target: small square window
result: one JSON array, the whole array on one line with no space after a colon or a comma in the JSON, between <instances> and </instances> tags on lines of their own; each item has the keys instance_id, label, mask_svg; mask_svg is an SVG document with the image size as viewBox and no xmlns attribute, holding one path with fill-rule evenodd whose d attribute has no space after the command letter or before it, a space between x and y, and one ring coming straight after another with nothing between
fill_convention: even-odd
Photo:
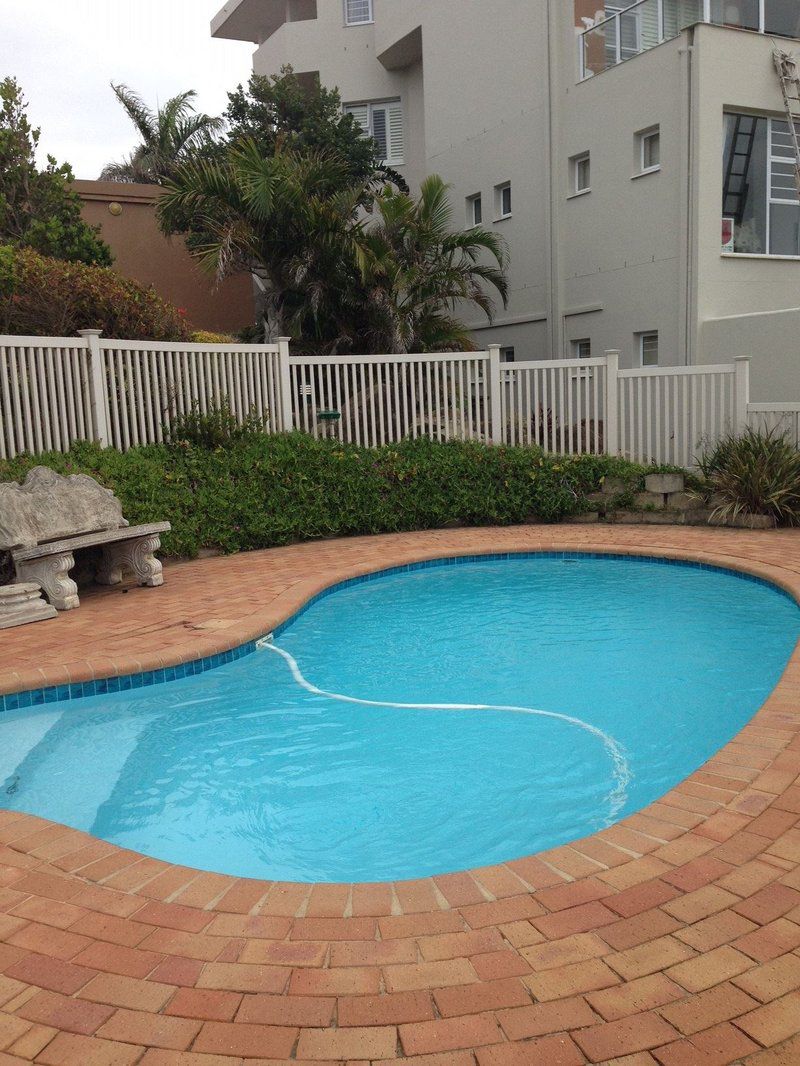
<instances>
[{"instance_id":1,"label":"small square window","mask_svg":"<svg viewBox=\"0 0 800 1066\"><path fill-rule=\"evenodd\" d=\"M572 193L577 194L590 191L591 185L591 176L590 153L585 153L574 157L570 160L571 168L571 175Z\"/></svg>"},{"instance_id":2,"label":"small square window","mask_svg":"<svg viewBox=\"0 0 800 1066\"><path fill-rule=\"evenodd\" d=\"M373 12L372 8L373 0L344 0L344 7L345 23L347 26L367 24L373 22Z\"/></svg>"},{"instance_id":3,"label":"small square window","mask_svg":"<svg viewBox=\"0 0 800 1066\"><path fill-rule=\"evenodd\" d=\"M501 362L511 363L515 362L515 349L512 345L507 347L501 347L500 352L500 356Z\"/></svg>"},{"instance_id":4,"label":"small square window","mask_svg":"<svg viewBox=\"0 0 800 1066\"><path fill-rule=\"evenodd\" d=\"M467 227L480 226L483 220L482 207L482 196L478 193L467 198L466 205Z\"/></svg>"},{"instance_id":5,"label":"small square window","mask_svg":"<svg viewBox=\"0 0 800 1066\"><path fill-rule=\"evenodd\" d=\"M586 359L591 358L591 339L577 339L571 341L572 358L577 359Z\"/></svg>"},{"instance_id":6,"label":"small square window","mask_svg":"<svg viewBox=\"0 0 800 1066\"><path fill-rule=\"evenodd\" d=\"M647 173L660 168L660 129L656 127L642 132L637 135L639 154L638 163L640 173Z\"/></svg>"},{"instance_id":7,"label":"small square window","mask_svg":"<svg viewBox=\"0 0 800 1066\"><path fill-rule=\"evenodd\" d=\"M511 184L508 182L495 187L496 213L498 219L509 217L512 213L512 201Z\"/></svg>"},{"instance_id":8,"label":"small square window","mask_svg":"<svg viewBox=\"0 0 800 1066\"><path fill-rule=\"evenodd\" d=\"M659 365L659 337L658 332L653 331L639 334L639 347L640 365L643 367L653 367Z\"/></svg>"}]
</instances>

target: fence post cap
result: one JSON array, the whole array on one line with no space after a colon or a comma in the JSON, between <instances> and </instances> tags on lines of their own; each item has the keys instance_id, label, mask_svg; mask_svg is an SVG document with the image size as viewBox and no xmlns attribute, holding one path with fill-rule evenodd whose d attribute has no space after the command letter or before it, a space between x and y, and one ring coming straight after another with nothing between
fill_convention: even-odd
<instances>
[{"instance_id":1,"label":"fence post cap","mask_svg":"<svg viewBox=\"0 0 800 1066\"><path fill-rule=\"evenodd\" d=\"M751 357L749 356L734 356L734 362L751 362Z\"/></svg>"},{"instance_id":2,"label":"fence post cap","mask_svg":"<svg viewBox=\"0 0 800 1066\"><path fill-rule=\"evenodd\" d=\"M103 329L81 329L77 331L78 335L83 337L96 336L100 337L103 333Z\"/></svg>"},{"instance_id":3,"label":"fence post cap","mask_svg":"<svg viewBox=\"0 0 800 1066\"><path fill-rule=\"evenodd\" d=\"M287 336L281 336L275 339L279 342L283 342L290 343L292 338Z\"/></svg>"}]
</instances>

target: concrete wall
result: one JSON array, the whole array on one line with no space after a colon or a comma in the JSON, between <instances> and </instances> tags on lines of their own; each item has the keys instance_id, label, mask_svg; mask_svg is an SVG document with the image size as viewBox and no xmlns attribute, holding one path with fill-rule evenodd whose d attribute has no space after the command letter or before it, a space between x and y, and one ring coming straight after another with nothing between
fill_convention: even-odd
<instances>
[{"instance_id":1,"label":"concrete wall","mask_svg":"<svg viewBox=\"0 0 800 1066\"><path fill-rule=\"evenodd\" d=\"M114 268L126 277L154 287L163 298L186 310L186 318L194 329L235 333L254 322L255 312L252 282L248 274L232 278L219 286L189 255L181 238L167 239L158 229L154 206L160 192L156 186L80 180L74 183L74 188L81 198L83 216L90 225L100 225L103 239L109 244L114 255ZM118 204L122 209L120 214L112 214L109 209L110 204Z\"/></svg>"}]
</instances>

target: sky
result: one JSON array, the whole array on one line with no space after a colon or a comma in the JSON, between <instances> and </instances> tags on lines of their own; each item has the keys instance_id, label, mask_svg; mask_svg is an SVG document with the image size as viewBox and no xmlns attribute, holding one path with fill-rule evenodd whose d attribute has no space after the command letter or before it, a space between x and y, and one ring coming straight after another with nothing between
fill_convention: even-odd
<instances>
[{"instance_id":1,"label":"sky","mask_svg":"<svg viewBox=\"0 0 800 1066\"><path fill-rule=\"evenodd\" d=\"M254 44L211 39L208 24L224 3L219 0L0 0L0 79L13 75L20 83L29 103L28 115L33 125L42 129L40 157L53 154L59 163L70 162L77 178L97 178L104 165L127 154L136 142L136 133L110 89L109 81L122 82L138 92L151 107L186 89L198 90L197 109L216 116L225 108L227 91L249 78Z\"/></svg>"}]
</instances>

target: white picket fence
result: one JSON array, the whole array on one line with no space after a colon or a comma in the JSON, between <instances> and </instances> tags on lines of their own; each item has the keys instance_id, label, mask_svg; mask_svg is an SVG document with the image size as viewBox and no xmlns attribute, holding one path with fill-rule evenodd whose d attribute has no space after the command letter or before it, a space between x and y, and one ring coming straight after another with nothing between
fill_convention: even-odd
<instances>
[{"instance_id":1,"label":"white picket fence","mask_svg":"<svg viewBox=\"0 0 800 1066\"><path fill-rule=\"evenodd\" d=\"M267 433L294 429L371 447L420 436L542 446L546 451L567 454L608 452L640 461L691 466L701 452L727 432L742 430L748 423L789 430L800 444L800 404L749 404L749 361L721 365L619 369L619 352L584 360L501 362L499 345L482 352L328 357L291 356L286 338L270 345L218 345L158 343L107 339L85 330L79 338L0 337L0 459L26 451L67 450L73 441L90 438L122 450L163 439L174 419L194 411L206 413L226 402L240 422L253 412L264 421Z\"/></svg>"}]
</instances>

